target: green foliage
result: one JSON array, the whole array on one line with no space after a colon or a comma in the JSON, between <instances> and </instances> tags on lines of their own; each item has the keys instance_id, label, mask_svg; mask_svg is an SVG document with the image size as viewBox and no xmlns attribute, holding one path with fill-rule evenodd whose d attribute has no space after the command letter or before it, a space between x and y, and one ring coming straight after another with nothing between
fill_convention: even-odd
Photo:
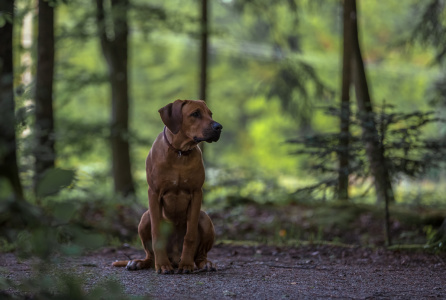
<instances>
[{"instance_id":1,"label":"green foliage","mask_svg":"<svg viewBox=\"0 0 446 300\"><path fill-rule=\"evenodd\" d=\"M249 241L261 244L297 246L308 243L324 243L328 242L345 245L366 247L385 246L385 237L382 226L383 210L373 204L337 202L308 202L295 200L292 205L285 206L268 204L263 206L251 203L238 204L222 209L218 208L208 211L219 233L219 241L236 240L245 243ZM422 209L406 208L396 205L391 207L392 211L392 231L394 243L401 245L417 245L431 249L429 238L443 220L441 216L446 211L435 209ZM432 228L433 232L427 235L424 229Z\"/></svg>"},{"instance_id":2,"label":"green foliage","mask_svg":"<svg viewBox=\"0 0 446 300\"><path fill-rule=\"evenodd\" d=\"M12 15L3 11L1 11L0 14L0 27L6 26L4 25L7 23L12 23L13 21Z\"/></svg>"},{"instance_id":3,"label":"green foliage","mask_svg":"<svg viewBox=\"0 0 446 300\"><path fill-rule=\"evenodd\" d=\"M446 53L446 28L444 20L445 14L446 14L444 1L438 0L425 1L427 2L421 6L422 11L411 33L410 41L413 43L415 40L419 40L423 45L433 45L436 50L435 61L440 64L444 60Z\"/></svg>"},{"instance_id":4,"label":"green foliage","mask_svg":"<svg viewBox=\"0 0 446 300\"><path fill-rule=\"evenodd\" d=\"M54 169L41 183L43 187L41 189L42 205L38 207L25 202L18 202L12 199L3 198L0 204L0 222L1 226L0 251L10 251L14 250L19 259L31 259L35 260L33 275L27 278L11 280L6 275L0 274L0 295L15 298L30 297L36 299L128 299L121 285L113 279L108 279L93 285L86 282L87 278L83 274L77 275L60 267L60 263L66 257L80 256L88 251L97 249L107 244L110 224L119 222L104 217L99 220L93 216L104 211L114 215L118 215L116 207L108 202L109 207L99 203L100 210L94 209L95 200L90 197L94 193L89 193L89 201L69 201L65 196L64 191L68 191L65 186L71 183L74 173L70 171ZM59 197L53 196L54 192L59 192L63 190ZM136 224L133 224L132 235L136 233ZM129 218L136 219L136 215L131 215L128 210ZM93 222L101 222L103 227L99 226Z\"/></svg>"},{"instance_id":5,"label":"green foliage","mask_svg":"<svg viewBox=\"0 0 446 300\"><path fill-rule=\"evenodd\" d=\"M36 188L36 196L39 197L48 196L59 192L63 188L67 187L71 185L75 177L75 172L71 170L65 170L54 168L46 171L42 178L39 181Z\"/></svg>"},{"instance_id":6,"label":"green foliage","mask_svg":"<svg viewBox=\"0 0 446 300\"><path fill-rule=\"evenodd\" d=\"M311 1L234 0L230 1L211 1L210 58L208 102L216 120L224 125L221 140L205 149L206 176L205 205L214 210L229 211L222 219L245 234L248 239L264 242L300 243L304 240L314 242L326 241L350 242L339 235L330 235L330 230L347 230L363 218L381 218L374 207L343 206L325 201L332 197L336 167L338 121L315 108L332 104L339 97L341 28L339 1ZM41 272L34 278L16 284L0 276L0 290L12 288L32 298L89 299L126 299L123 289L111 279L86 292L85 278L64 272L49 272L58 256L75 256L113 241L135 238L137 221L147 204L144 162L152 142L164 127L156 110L176 99L196 99L198 94L198 49L199 17L198 2L189 0L132 0L130 10L129 58L131 107L129 140L131 145L133 170L138 189L136 199L120 199L111 193L109 132L110 96L105 83L108 75L100 51L94 5L88 0L54 0L56 12L56 63L54 104L56 127L57 168L49 171L37 187L41 206L12 202L8 184L0 179L0 251L16 251L22 258L31 257L41 259ZM428 68L432 59L444 58L444 10L430 9L444 1L433 0L419 5L415 0L385 2L360 0L359 17L365 60L374 100L387 99L398 113L383 113L375 115L383 129L386 153L394 175L401 180L398 189L398 200L414 211L420 207L444 206L444 167L434 168L446 157L443 144L433 140L446 131L443 123L425 126L444 114L444 106L439 106L435 115L419 113L433 105L444 104L444 76L439 76L442 68ZM34 8L28 0L16 0L15 37L15 75L20 171L27 191L31 191L33 136L29 133L33 123L33 81L25 87L20 80L25 71L34 72L35 60L30 66L20 65L23 54L35 59L35 46L23 47L21 39L22 21ZM367 202L368 178L368 169L359 127L353 119L352 142L352 171L357 177L353 186L354 202ZM306 208L295 207L277 217L261 216L242 206L250 203L272 204L298 203ZM411 215L405 223L425 227L425 235L432 245L444 245L435 222L427 222ZM309 134L302 140L301 156L290 155L296 147L285 142L300 134ZM374 233L364 231L358 243L368 245L376 243ZM409 50L403 42L415 30L419 43L415 42ZM0 14L0 27L11 21L11 16ZM415 230L397 236L403 242ZM425 22L419 12L436 17ZM218 237L230 239L233 233L229 230ZM402 174L414 177L410 182ZM30 203L37 202L27 194ZM422 10L412 9L416 3ZM310 174L308 168L319 171Z\"/></svg>"},{"instance_id":7,"label":"green foliage","mask_svg":"<svg viewBox=\"0 0 446 300\"><path fill-rule=\"evenodd\" d=\"M327 91L337 91L339 74L339 45L340 35L338 17L339 3L334 0L317 6L310 1L277 3L271 5L266 1L249 2L213 2L212 15L209 96L208 102L217 120L225 126L221 142L206 148L206 165L213 168L240 168L245 175L258 173L252 179L253 183L275 181L274 185L281 188L284 182L298 182L294 189L301 187L301 182L314 182L316 178L308 177L301 169L307 160L288 155L293 150L283 142L300 132L323 131L335 128L336 122L313 109L335 96ZM130 12L131 25L130 48L131 92L131 139L134 175L138 184L141 203L145 197L144 160L150 148L150 144L163 128L157 110L169 102L178 98L196 98L198 93L197 44L195 37L198 27L198 9L195 2L157 1L149 4L133 0ZM110 169L108 137L109 95L103 83L106 78L105 67L99 53L93 7L85 2L58 4L57 27L58 37L55 104L56 114L58 165L66 169L75 169L92 178L90 189L99 181L107 187L107 175ZM388 49L387 45L399 35L405 21L401 18L386 17L378 23L373 17L378 14L385 16L395 11L409 11L412 2L391 1L384 6L365 1L361 3L361 18L368 26L362 26L365 43L365 59L372 62L368 67L374 95L377 99L392 99L392 104L405 109L426 107L423 96L429 81L437 71L426 69L424 64L432 54L428 49L403 52L397 48ZM268 191L270 183L261 185ZM318 94L324 87L326 92ZM256 195L260 193L242 192Z\"/></svg>"},{"instance_id":8,"label":"green foliage","mask_svg":"<svg viewBox=\"0 0 446 300\"><path fill-rule=\"evenodd\" d=\"M427 243L428 245L436 250L441 251L446 251L446 219L445 217L442 224L437 230L435 229L431 226L425 226L424 229L425 232L427 237Z\"/></svg>"},{"instance_id":9,"label":"green foliage","mask_svg":"<svg viewBox=\"0 0 446 300\"><path fill-rule=\"evenodd\" d=\"M309 173L307 167L320 163L307 156L290 155L296 148L284 142L300 134L331 133L323 138L310 141L306 150L322 142L327 147L318 154L328 162L325 168L330 172L335 171L337 119L331 118L316 108L329 105L339 97L341 28L339 1L213 1L211 6L210 55L208 103L217 121L223 124L224 130L220 141L205 148L206 179L205 204L214 207L231 207L241 203L272 203L309 202L331 198L332 176ZM53 217L58 229L47 233L64 244L60 251L68 253L79 253L86 245L77 246L77 238L88 228L128 238L133 235L131 221L118 219L116 211L128 206L137 211L138 204L147 205L147 198L144 163L152 142L163 128L157 109L176 99L196 99L198 94L198 47L199 17L198 2L188 0L152 1L132 0L130 11L129 62L131 107L129 140L131 144L133 174L137 182L137 195L135 201L127 205L112 195L109 135L110 95L104 83L108 75L100 51L94 5L88 0L58 1L56 8L56 69L54 103L56 123L57 166L62 170L76 170L75 181L69 172L57 174L45 183L42 191L44 210ZM411 32L412 20L419 20L419 13L413 9L414 0L381 2L361 0L359 17L364 54L374 101L385 99L394 106L396 112L423 111L429 107L425 92L441 71L427 66L437 53L431 43L405 48L398 42ZM21 175L29 191L32 174L32 106L33 83L25 87L20 82L22 73L34 69L20 64L20 57L26 53L35 58L34 48L21 47L20 32L24 16L33 9L28 1L17 0L16 38L16 72L18 129ZM421 178L425 181L401 181L398 191L400 201L414 206L444 204L443 169L429 169ZM408 132L425 140L446 130L441 123L414 134L410 124L392 129L402 142L392 155L397 166L404 166L402 158ZM355 172L365 178L368 171L362 148L358 148ZM354 201L367 202L369 198L362 196L368 189L355 180ZM324 181L324 188L315 194L307 190L297 196L295 190ZM444 101L441 80L430 91L438 104ZM12 239L3 239L4 250L15 248ZM1 197L8 197L7 184L0 181ZM31 242L26 251L46 254L48 249L29 249ZM407 164L415 174L419 169L417 164ZM360 132L357 126L351 134L358 137ZM36 232L36 239L43 239L45 234ZM402 118L396 114L388 114L387 118ZM388 139L388 145L394 147L396 142ZM31 237L21 232L24 241ZM419 151L413 161L424 155ZM124 228L116 228L116 224L124 223ZM441 106L437 111L440 116L444 112ZM438 157L432 156L430 160L434 163ZM102 239L92 236L92 242ZM53 192L57 194L49 197L43 197Z\"/></svg>"},{"instance_id":10,"label":"green foliage","mask_svg":"<svg viewBox=\"0 0 446 300\"><path fill-rule=\"evenodd\" d=\"M361 132L360 116L352 114L349 122L351 127L350 131L348 152L349 160L348 174L357 181L364 181L371 176L369 163L365 156L367 140L377 139L384 154L385 163L394 182L404 177L419 178L439 169L446 156L446 145L441 138L426 138L423 134L427 126L442 124L445 120L435 117L433 113L417 111L412 113L405 113L385 112L386 105L382 107L382 111L373 116L378 127L378 137L364 136ZM308 156L313 159L306 167L321 175L322 179L317 184L300 190L306 192L321 189L332 188L337 189L337 176L340 170L337 166L338 157L344 149L339 145L339 133L325 133L288 140L297 147L295 154ZM340 111L336 108L328 107L327 114L339 117Z\"/></svg>"},{"instance_id":11,"label":"green foliage","mask_svg":"<svg viewBox=\"0 0 446 300\"><path fill-rule=\"evenodd\" d=\"M60 203L49 203L44 210L36 206L11 200L3 200L0 212L0 220L4 227L2 231L4 250L16 249L21 257L29 257L33 256L38 257L44 260L49 260L55 253L78 254L87 249L95 249L105 244L106 239L100 232L96 232L91 228L86 227L77 219L76 206L72 204L64 202Z\"/></svg>"}]
</instances>

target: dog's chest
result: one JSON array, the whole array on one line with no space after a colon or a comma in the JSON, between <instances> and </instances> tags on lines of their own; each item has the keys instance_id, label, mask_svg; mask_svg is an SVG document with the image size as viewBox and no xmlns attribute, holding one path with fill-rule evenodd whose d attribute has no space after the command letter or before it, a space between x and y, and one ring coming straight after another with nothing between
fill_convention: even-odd
<instances>
[{"instance_id":1,"label":"dog's chest","mask_svg":"<svg viewBox=\"0 0 446 300\"><path fill-rule=\"evenodd\" d=\"M179 162L174 164L161 164L152 169L152 172L146 174L151 177L149 181L153 183L156 186L152 187L165 193L176 193L183 191L191 193L193 191L202 188L205 177L203 163L194 163L187 161L183 162L179 158Z\"/></svg>"},{"instance_id":2,"label":"dog's chest","mask_svg":"<svg viewBox=\"0 0 446 300\"><path fill-rule=\"evenodd\" d=\"M176 170L174 167L165 179L164 187L170 190L187 191L191 191L202 188L204 181L204 171L200 168L187 169L185 170L180 168Z\"/></svg>"},{"instance_id":3,"label":"dog's chest","mask_svg":"<svg viewBox=\"0 0 446 300\"><path fill-rule=\"evenodd\" d=\"M194 194L199 191L201 195L201 189L204 182L204 167L190 168L180 168L177 166L171 166L168 172L164 172L162 176L156 178L158 179L162 178L162 180L155 180L156 184L160 185L161 198L162 204L162 210L164 218L174 221L177 225L186 222L187 216L187 212Z\"/></svg>"}]
</instances>

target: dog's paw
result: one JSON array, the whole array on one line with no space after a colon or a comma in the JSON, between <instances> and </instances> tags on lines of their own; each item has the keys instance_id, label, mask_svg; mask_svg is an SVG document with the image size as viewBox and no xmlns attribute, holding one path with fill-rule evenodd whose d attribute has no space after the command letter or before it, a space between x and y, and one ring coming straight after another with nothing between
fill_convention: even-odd
<instances>
[{"instance_id":1,"label":"dog's paw","mask_svg":"<svg viewBox=\"0 0 446 300\"><path fill-rule=\"evenodd\" d=\"M198 268L198 269L200 272L207 271L217 271L217 265L208 260L206 260L197 264Z\"/></svg>"},{"instance_id":2,"label":"dog's paw","mask_svg":"<svg viewBox=\"0 0 446 300\"><path fill-rule=\"evenodd\" d=\"M130 261L129 261L126 267L127 270L138 270L140 269L139 262L140 261L134 260Z\"/></svg>"},{"instance_id":3,"label":"dog's paw","mask_svg":"<svg viewBox=\"0 0 446 300\"><path fill-rule=\"evenodd\" d=\"M189 274L193 272L194 270L194 263L188 263L180 262L178 269L178 273L181 274Z\"/></svg>"},{"instance_id":4,"label":"dog's paw","mask_svg":"<svg viewBox=\"0 0 446 300\"><path fill-rule=\"evenodd\" d=\"M174 274L174 270L170 263L169 264L157 265L155 267L157 273L160 274L168 275L169 274Z\"/></svg>"},{"instance_id":5,"label":"dog's paw","mask_svg":"<svg viewBox=\"0 0 446 300\"><path fill-rule=\"evenodd\" d=\"M149 260L133 260L129 261L126 267L126 269L131 271L145 269L150 268L151 264L151 261Z\"/></svg>"}]
</instances>

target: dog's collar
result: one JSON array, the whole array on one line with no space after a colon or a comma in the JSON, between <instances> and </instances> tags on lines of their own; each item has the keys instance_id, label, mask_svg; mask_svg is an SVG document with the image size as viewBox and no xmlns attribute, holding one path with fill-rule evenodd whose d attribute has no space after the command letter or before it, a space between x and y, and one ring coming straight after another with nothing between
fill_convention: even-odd
<instances>
[{"instance_id":1,"label":"dog's collar","mask_svg":"<svg viewBox=\"0 0 446 300\"><path fill-rule=\"evenodd\" d=\"M171 150L178 154L178 157L185 156L189 155L194 149L195 147L186 151L182 151L173 147L171 143L169 141L166 134L166 125L163 130L163 133L164 139L168 146L170 150Z\"/></svg>"}]
</instances>

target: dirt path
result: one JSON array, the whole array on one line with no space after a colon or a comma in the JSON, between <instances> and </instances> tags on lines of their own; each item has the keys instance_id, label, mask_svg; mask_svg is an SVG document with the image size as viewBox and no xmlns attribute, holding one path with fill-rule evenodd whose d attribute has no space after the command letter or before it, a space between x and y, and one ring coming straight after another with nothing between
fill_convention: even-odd
<instances>
[{"instance_id":1,"label":"dirt path","mask_svg":"<svg viewBox=\"0 0 446 300\"><path fill-rule=\"evenodd\" d=\"M218 264L219 271L208 273L198 273L186 275L157 275L153 270L129 271L122 268L111 267L110 263L117 259L140 258L144 251L131 248L112 249L108 248L82 257L72 258L60 264L60 269L79 275L85 279L85 289L89 290L98 283L107 279L113 279L121 283L126 295L149 296L155 299L227 299L231 298L242 299L280 299L284 298L297 299L333 298L376 299L409 299L432 298L446 299L446 255L440 255L420 253L411 253L355 248L344 248L328 246L308 246L296 248L287 248L217 245L210 253L210 259ZM7 277L16 280L31 273L30 262L17 263L13 254L0 254L0 265L9 271ZM14 295L15 291L7 290L7 294Z\"/></svg>"}]
</instances>

